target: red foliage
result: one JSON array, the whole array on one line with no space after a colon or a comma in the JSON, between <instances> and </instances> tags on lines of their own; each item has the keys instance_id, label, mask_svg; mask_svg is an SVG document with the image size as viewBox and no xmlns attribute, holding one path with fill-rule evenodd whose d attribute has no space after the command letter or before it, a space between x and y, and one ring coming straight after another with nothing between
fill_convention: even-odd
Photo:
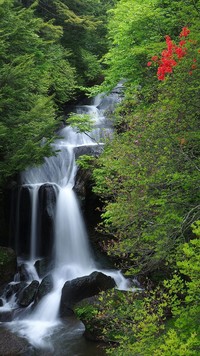
<instances>
[{"instance_id":1,"label":"red foliage","mask_svg":"<svg viewBox=\"0 0 200 356\"><path fill-rule=\"evenodd\" d=\"M171 39L170 36L166 35L165 37L166 43L166 49L162 51L160 59L157 55L152 57L152 61L158 64L157 74L158 80L165 80L165 77L167 73L172 73L173 71L173 67L177 66L178 62L187 54L186 41L185 39L181 39L181 40L177 46ZM189 35L190 31L187 27L183 27L181 32L179 36L181 38L185 38ZM196 69L196 65L192 64L191 69ZM151 61L147 63L147 66L151 66L152 62ZM196 62L196 58L192 61ZM188 74L192 74L191 70Z\"/></svg>"}]
</instances>

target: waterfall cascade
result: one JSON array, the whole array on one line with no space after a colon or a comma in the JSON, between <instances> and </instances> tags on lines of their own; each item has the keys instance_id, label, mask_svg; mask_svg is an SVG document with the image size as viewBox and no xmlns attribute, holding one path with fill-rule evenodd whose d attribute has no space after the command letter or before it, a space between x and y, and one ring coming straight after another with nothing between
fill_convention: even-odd
<instances>
[{"instance_id":1,"label":"waterfall cascade","mask_svg":"<svg viewBox=\"0 0 200 356\"><path fill-rule=\"evenodd\" d=\"M25 263L30 282L34 279L41 282L34 267L35 262L45 250L52 259L54 266L52 270L53 288L38 304L34 309L27 308L25 312L15 316L14 320L8 324L10 328L28 339L36 347L46 347L48 336L58 328L61 323L58 316L61 291L64 283L75 278L87 275L94 271L100 270L114 278L119 289L127 289L126 280L119 271L101 269L96 264L89 244L86 230L77 198L73 189L77 170L75 159L75 148L83 146L98 146L103 144L104 138L112 135L110 124L105 115L106 110L113 106L119 98L118 94L113 94L109 97L98 96L91 105L78 106L75 110L79 113L87 113L93 118L94 127L90 134L78 133L68 125L59 132L60 137L53 144L55 150L58 151L57 155L47 158L42 166L35 168L31 168L22 173L22 186L18 195L19 200L16 204L16 245L20 252L24 252L29 256ZM19 248L19 239L24 229L19 227L24 224L23 217L20 212L23 202L23 187L29 192L28 202L30 209L26 222L30 221L30 228L26 230L24 241L25 251L23 247ZM48 246L44 246L42 239L42 231L49 226L43 226L42 218L47 212L53 222L51 227L52 233L50 240L45 242ZM15 297L4 303L3 308L7 310L15 307ZM44 209L39 208L41 201L49 203ZM83 327L78 326L78 330L82 332ZM44 187L50 192L50 198Z\"/></svg>"}]
</instances>

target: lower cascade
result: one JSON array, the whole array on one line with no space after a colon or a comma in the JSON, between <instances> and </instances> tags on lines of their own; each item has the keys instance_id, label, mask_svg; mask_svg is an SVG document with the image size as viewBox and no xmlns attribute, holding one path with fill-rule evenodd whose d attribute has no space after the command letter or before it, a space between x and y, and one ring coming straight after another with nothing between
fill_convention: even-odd
<instances>
[{"instance_id":1,"label":"lower cascade","mask_svg":"<svg viewBox=\"0 0 200 356\"><path fill-rule=\"evenodd\" d=\"M54 156L47 158L42 166L35 168L31 168L21 174L22 184L18 190L15 202L15 238L12 242L19 257L19 273L15 276L15 280L7 287L2 296L3 304L0 308L0 312L10 313L10 321L4 321L4 325L15 333L26 338L36 348L54 350L51 341L51 337L63 333L63 321L60 317L60 302L64 284L67 290L66 282L80 278L91 275L95 277L94 272L99 272L113 278L117 288L126 290L130 282L124 278L120 271L104 269L94 258L89 242L78 199L73 188L74 187L77 170L75 155L77 148L85 147L97 150L102 148L103 138L112 136L112 131L108 121L105 116L105 112L119 99L118 94L114 94L106 98L98 96L92 105L77 106L76 112L90 114L94 122L94 127L90 134L78 133L70 126L64 127L59 133L60 137L54 142L53 146L58 153ZM65 339L71 334L82 335L84 327L80 322L74 321L68 328L68 333ZM25 291L29 288L34 295L31 302L26 304ZM67 352L68 356L76 353ZM46 256L42 260L41 256Z\"/></svg>"}]
</instances>

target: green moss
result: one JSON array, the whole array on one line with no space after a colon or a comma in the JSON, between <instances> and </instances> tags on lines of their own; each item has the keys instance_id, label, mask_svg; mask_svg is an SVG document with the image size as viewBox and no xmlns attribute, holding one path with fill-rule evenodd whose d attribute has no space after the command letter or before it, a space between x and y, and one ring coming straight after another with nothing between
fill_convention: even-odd
<instances>
[{"instance_id":1,"label":"green moss","mask_svg":"<svg viewBox=\"0 0 200 356\"><path fill-rule=\"evenodd\" d=\"M9 263L11 259L11 257L4 249L3 251L0 247L0 265L3 265Z\"/></svg>"}]
</instances>

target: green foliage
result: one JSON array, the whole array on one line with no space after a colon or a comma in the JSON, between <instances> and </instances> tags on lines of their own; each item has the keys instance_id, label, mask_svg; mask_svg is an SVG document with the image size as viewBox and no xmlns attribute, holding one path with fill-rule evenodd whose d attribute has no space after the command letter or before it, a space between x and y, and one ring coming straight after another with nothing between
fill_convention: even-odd
<instances>
[{"instance_id":1,"label":"green foliage","mask_svg":"<svg viewBox=\"0 0 200 356\"><path fill-rule=\"evenodd\" d=\"M77 114L71 113L68 118L68 122L71 126L77 130L77 132L90 132L92 128L93 123L91 115L85 114Z\"/></svg>"},{"instance_id":2,"label":"green foliage","mask_svg":"<svg viewBox=\"0 0 200 356\"><path fill-rule=\"evenodd\" d=\"M79 167L83 169L87 169L91 168L91 166L94 162L94 158L92 156L86 155L81 155L76 161Z\"/></svg>"},{"instance_id":3,"label":"green foliage","mask_svg":"<svg viewBox=\"0 0 200 356\"><path fill-rule=\"evenodd\" d=\"M151 288L147 288L140 294L114 292L102 294L101 304L96 323L100 323L102 312L107 319L103 318L102 329L104 340L108 334L111 340L118 343L117 348L108 350L109 354L124 356L140 355L144 356L155 355L197 355L200 349L199 332L200 305L199 300L199 247L200 191L199 187L200 153L199 109L200 105L199 78L200 59L199 54L199 1L141 1L120 0L110 12L109 32L111 47L104 60L107 66L105 87L114 86L118 80L125 78L126 91L124 100L114 115L116 129L113 141L107 144L103 153L97 161L93 174L96 183L94 190L103 199L102 221L98 228L105 234L103 242L104 249L114 260L119 267L127 271L127 275L139 274L143 281L147 275L151 280ZM186 45L187 53L163 82L156 79L156 69L152 67L148 68L147 63L154 55L160 57L165 47L164 36L169 35L177 43L182 26L189 26L191 31Z\"/></svg>"},{"instance_id":4,"label":"green foliage","mask_svg":"<svg viewBox=\"0 0 200 356\"><path fill-rule=\"evenodd\" d=\"M105 40L106 28L105 24L107 19L106 10L111 7L114 1L90 0L85 1L81 0L70 1L68 0L56 0L44 1L38 1L36 8L38 15L47 21L54 21L55 25L63 27L63 35L61 41L63 47L70 51L71 55L69 60L72 67L76 68L78 85L86 85L96 80L101 73L101 67L99 60L105 52L107 48L107 41Z\"/></svg>"},{"instance_id":5,"label":"green foliage","mask_svg":"<svg viewBox=\"0 0 200 356\"><path fill-rule=\"evenodd\" d=\"M59 117L63 105L74 97L81 85L94 80L101 74L101 67L98 59L105 51L105 45L103 40L106 30L105 26L106 18L106 9L113 5L113 1L66 1L55 0L47 1L22 1L6 0L1 3L0 13L1 17L0 32L0 49L1 53L0 60L1 67L0 72L1 79L0 94L1 99L0 110L0 135L1 139L0 150L1 161L0 165L1 175L1 184L9 177L30 165L39 164L44 157L52 153L50 148L51 138L57 127L55 119Z\"/></svg>"},{"instance_id":6,"label":"green foliage","mask_svg":"<svg viewBox=\"0 0 200 356\"><path fill-rule=\"evenodd\" d=\"M98 314L96 313L98 313L96 308L91 305L82 305L84 306L77 307L75 311L76 311L76 314L80 319L84 320L82 319L86 320L84 319L90 320Z\"/></svg>"},{"instance_id":7,"label":"green foliage","mask_svg":"<svg viewBox=\"0 0 200 356\"><path fill-rule=\"evenodd\" d=\"M147 273L164 267L164 263L169 263L173 251L180 242L189 239L191 235L191 223L199 217L199 147L198 143L200 135L199 128L199 71L194 70L191 76L189 72L194 58L199 68L198 35L194 32L187 55L177 67L173 75L168 77L164 83L160 83L153 103L149 102L148 95L153 92L151 85L146 100L141 100L147 92L147 87L144 91L133 93L128 92L127 96L116 114L117 131L114 139L106 148L97 163L97 167L94 171L94 177L96 181L95 191L106 201L105 210L102 215L104 231L111 236L107 245L108 253L120 261L121 266L131 268L133 273L140 271Z\"/></svg>"},{"instance_id":8,"label":"green foliage","mask_svg":"<svg viewBox=\"0 0 200 356\"><path fill-rule=\"evenodd\" d=\"M90 312L84 319L91 325L95 324L93 318L96 318L96 323L101 330L101 339L105 341L111 341L116 343L117 347L106 350L109 355L128 356L141 355L146 356L153 355L174 356L178 355L187 356L198 354L200 344L198 336L199 332L199 319L200 315L199 294L200 287L198 278L200 265L199 259L200 245L199 239L195 239L180 246L177 251L176 271L171 279L166 280L154 289L152 289L147 286L145 290L136 292L126 292L114 290L112 291L102 292L97 301L93 306L92 318L90 319Z\"/></svg>"},{"instance_id":9,"label":"green foliage","mask_svg":"<svg viewBox=\"0 0 200 356\"><path fill-rule=\"evenodd\" d=\"M34 11L35 5L26 9L20 6L16 6L16 1L4 1L0 9L1 16L0 33L0 45L1 49L0 64L0 75L1 79L0 92L1 101L0 104L0 134L1 140L0 151L1 163L0 161L1 180L1 184L9 177L25 168L31 164L36 164L42 161L43 157L51 154L50 144L57 125L55 118L58 114L58 108L56 104L64 103L72 97L75 89L76 83L74 72L68 61L69 53L63 50L59 43L59 39L62 34L62 29L58 26L54 26L51 22L45 23L42 19L35 16Z\"/></svg>"},{"instance_id":10,"label":"green foliage","mask_svg":"<svg viewBox=\"0 0 200 356\"><path fill-rule=\"evenodd\" d=\"M155 55L156 50L163 49L164 35L178 36L182 27L186 25L195 25L199 19L199 1L181 1L177 0L173 2L169 0L164 1L160 0L141 0L137 1L133 0L122 0L117 2L115 8L109 11L110 17L108 25L108 36L110 43L110 47L108 52L104 57L103 62L106 66L104 87L111 88L119 82L122 78L126 79L128 85L133 88L138 84L144 86L150 82L152 83L152 77L146 69L146 64L151 56Z\"/></svg>"}]
</instances>

